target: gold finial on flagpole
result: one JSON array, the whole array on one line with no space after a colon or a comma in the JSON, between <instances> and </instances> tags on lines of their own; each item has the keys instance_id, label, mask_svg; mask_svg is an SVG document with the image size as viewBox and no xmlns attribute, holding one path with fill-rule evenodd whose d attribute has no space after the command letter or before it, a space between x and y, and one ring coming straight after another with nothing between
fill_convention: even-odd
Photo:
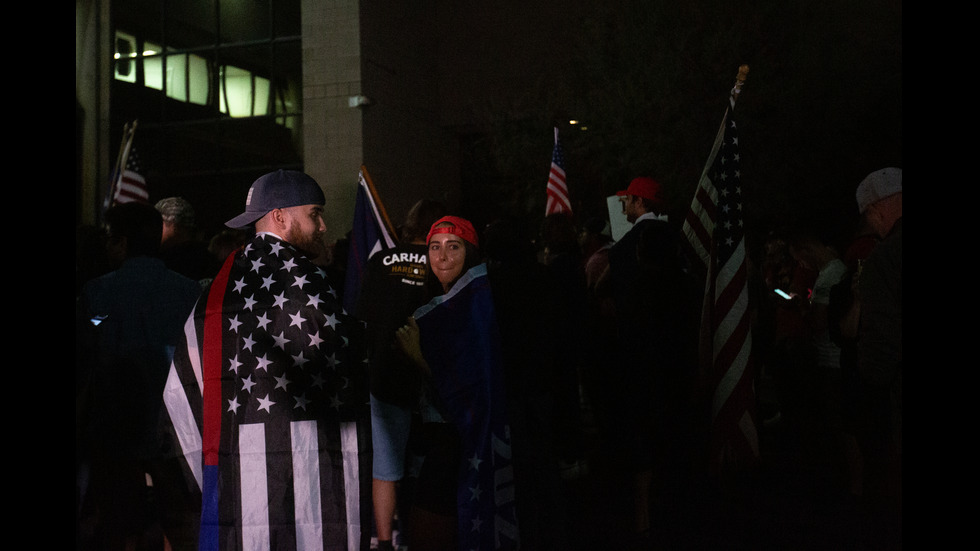
<instances>
[{"instance_id":1,"label":"gold finial on flagpole","mask_svg":"<svg viewBox=\"0 0 980 551\"><path fill-rule=\"evenodd\" d=\"M746 64L742 64L739 68L735 84L731 92L730 99L730 104L733 109L735 104L735 103L739 94L740 94L742 85L745 83L749 70L749 66Z\"/></svg>"}]
</instances>

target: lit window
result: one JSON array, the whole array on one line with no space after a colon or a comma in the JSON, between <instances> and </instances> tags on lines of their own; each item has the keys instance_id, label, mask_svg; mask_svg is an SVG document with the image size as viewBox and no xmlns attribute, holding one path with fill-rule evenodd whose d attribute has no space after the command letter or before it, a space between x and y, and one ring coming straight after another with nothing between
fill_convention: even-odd
<instances>
[{"instance_id":1,"label":"lit window","mask_svg":"<svg viewBox=\"0 0 980 551\"><path fill-rule=\"evenodd\" d=\"M214 104L215 94L210 88L215 67L212 60L193 53L166 53L168 48L160 44L138 41L136 36L116 30L114 70L116 79L132 83L142 82L145 87L165 92L167 97L176 100L205 106ZM250 70L228 65L219 68L218 110L235 118L273 116L279 124L295 130L301 118L300 93L292 74L280 69L265 77L258 76ZM273 78L277 83L276 92L272 87ZM142 69L142 81L137 77Z\"/></svg>"},{"instance_id":2,"label":"lit window","mask_svg":"<svg viewBox=\"0 0 980 551\"><path fill-rule=\"evenodd\" d=\"M203 105L207 104L210 83L208 63L204 58L193 54L179 54L166 56L166 88L167 96L173 99ZM163 49L157 45L148 43L142 55L151 57L144 57L144 77L146 86L153 89L162 90L164 81L163 72L164 57L155 54Z\"/></svg>"},{"instance_id":3,"label":"lit window","mask_svg":"<svg viewBox=\"0 0 980 551\"><path fill-rule=\"evenodd\" d=\"M187 101L187 58L186 54L166 55L166 92L168 97L181 101Z\"/></svg>"},{"instance_id":4,"label":"lit window","mask_svg":"<svg viewBox=\"0 0 980 551\"><path fill-rule=\"evenodd\" d=\"M210 82L210 77L209 64L207 60L197 55L192 54L188 56L188 73L189 85L188 90L189 96L188 101L200 105L206 105L208 101Z\"/></svg>"},{"instance_id":5,"label":"lit window","mask_svg":"<svg viewBox=\"0 0 980 551\"><path fill-rule=\"evenodd\" d=\"M270 91L270 79L256 76L246 70L232 66L223 66L221 70L220 87L220 111L234 117L262 116L268 114L268 103Z\"/></svg>"},{"instance_id":6,"label":"lit window","mask_svg":"<svg viewBox=\"0 0 980 551\"><path fill-rule=\"evenodd\" d=\"M144 85L149 88L159 90L163 90L163 70L162 57L155 55L163 49L158 45L147 43L143 53L144 57L143 65L144 67ZM155 57L145 57L150 55Z\"/></svg>"},{"instance_id":7,"label":"lit window","mask_svg":"<svg viewBox=\"0 0 980 551\"><path fill-rule=\"evenodd\" d=\"M253 105L253 116L263 116L268 114L268 106L271 87L271 83L269 79L262 77L254 76L254 89L255 91Z\"/></svg>"},{"instance_id":8,"label":"lit window","mask_svg":"<svg viewBox=\"0 0 980 551\"><path fill-rule=\"evenodd\" d=\"M127 82L135 83L137 74L136 67L137 59L136 40L134 36L118 31L116 33L114 60L115 58L115 79Z\"/></svg>"}]
</instances>

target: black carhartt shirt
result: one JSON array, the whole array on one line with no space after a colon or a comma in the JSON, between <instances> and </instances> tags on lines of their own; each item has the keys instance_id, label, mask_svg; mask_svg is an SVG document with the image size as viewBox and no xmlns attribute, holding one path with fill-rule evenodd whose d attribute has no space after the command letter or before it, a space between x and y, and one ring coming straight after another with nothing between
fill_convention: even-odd
<instances>
[{"instance_id":1,"label":"black carhartt shirt","mask_svg":"<svg viewBox=\"0 0 980 551\"><path fill-rule=\"evenodd\" d=\"M415 407L418 403L421 376L414 365L395 347L394 334L398 327L404 325L416 308L424 304L428 298L425 288L425 280L427 269L427 245L400 244L394 248L376 253L369 260L356 309L356 316L367 323L368 352L371 392L376 398L386 402L410 408Z\"/></svg>"}]
</instances>

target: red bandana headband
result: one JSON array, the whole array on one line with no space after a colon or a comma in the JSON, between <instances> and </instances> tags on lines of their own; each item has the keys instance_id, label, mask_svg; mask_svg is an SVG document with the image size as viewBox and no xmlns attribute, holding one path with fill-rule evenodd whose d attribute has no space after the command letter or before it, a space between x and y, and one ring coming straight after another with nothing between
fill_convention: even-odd
<instances>
[{"instance_id":1,"label":"red bandana headband","mask_svg":"<svg viewBox=\"0 0 980 551\"><path fill-rule=\"evenodd\" d=\"M427 237L426 242L428 243L435 234L446 233L456 235L475 246L479 246L477 234L472 225L469 221L459 217L453 216L445 216L438 220L432 225ZM453 226L436 227L443 223L449 223Z\"/></svg>"}]
</instances>

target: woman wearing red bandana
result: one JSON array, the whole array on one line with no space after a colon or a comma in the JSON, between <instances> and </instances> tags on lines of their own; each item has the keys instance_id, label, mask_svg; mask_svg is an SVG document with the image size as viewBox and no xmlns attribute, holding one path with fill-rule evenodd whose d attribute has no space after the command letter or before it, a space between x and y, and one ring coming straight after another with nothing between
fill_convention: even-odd
<instances>
[{"instance_id":1,"label":"woman wearing red bandana","mask_svg":"<svg viewBox=\"0 0 980 551\"><path fill-rule=\"evenodd\" d=\"M485 265L479 252L479 239L470 221L447 215L434 223L427 237L431 301L419 309L397 333L399 345L431 381L421 404L425 456L419 475L413 510L408 521L410 546L422 549L517 549L518 539L511 463L510 432L506 421L499 332Z\"/></svg>"}]
</instances>

